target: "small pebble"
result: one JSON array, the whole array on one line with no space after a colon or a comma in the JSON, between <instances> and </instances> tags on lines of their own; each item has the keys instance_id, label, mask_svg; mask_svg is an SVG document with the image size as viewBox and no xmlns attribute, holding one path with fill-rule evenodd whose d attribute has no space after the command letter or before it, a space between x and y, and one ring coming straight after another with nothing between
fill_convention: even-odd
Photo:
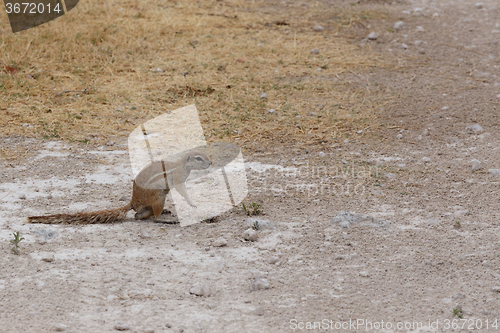
<instances>
[{"instance_id":1,"label":"small pebble","mask_svg":"<svg viewBox=\"0 0 500 333\"><path fill-rule=\"evenodd\" d=\"M417 31L422 32L426 31L425 30L422 26L418 26L416 27Z\"/></svg>"},{"instance_id":2,"label":"small pebble","mask_svg":"<svg viewBox=\"0 0 500 333\"><path fill-rule=\"evenodd\" d=\"M54 330L57 331L61 332L67 330L68 326L64 324L60 323L59 323L54 326Z\"/></svg>"},{"instance_id":3,"label":"small pebble","mask_svg":"<svg viewBox=\"0 0 500 333\"><path fill-rule=\"evenodd\" d=\"M210 296L211 293L210 288L207 284L195 283L191 288L189 291L190 293L195 295L198 296L202 296L206 297Z\"/></svg>"},{"instance_id":4,"label":"small pebble","mask_svg":"<svg viewBox=\"0 0 500 333\"><path fill-rule=\"evenodd\" d=\"M500 294L500 286L494 286L493 288L492 286L492 291L499 292Z\"/></svg>"},{"instance_id":5,"label":"small pebble","mask_svg":"<svg viewBox=\"0 0 500 333\"><path fill-rule=\"evenodd\" d=\"M276 113L276 110L275 109L271 109L266 112L273 114L271 113Z\"/></svg>"},{"instance_id":6,"label":"small pebble","mask_svg":"<svg viewBox=\"0 0 500 333\"><path fill-rule=\"evenodd\" d=\"M418 52L420 54L425 54L426 53L424 49L419 49Z\"/></svg>"},{"instance_id":7,"label":"small pebble","mask_svg":"<svg viewBox=\"0 0 500 333\"><path fill-rule=\"evenodd\" d=\"M107 146L113 146L114 144L114 142L110 140L109 139L106 143Z\"/></svg>"},{"instance_id":8,"label":"small pebble","mask_svg":"<svg viewBox=\"0 0 500 333\"><path fill-rule=\"evenodd\" d=\"M172 324L171 323L167 323L166 322L165 327L170 328L172 327Z\"/></svg>"},{"instance_id":9,"label":"small pebble","mask_svg":"<svg viewBox=\"0 0 500 333\"><path fill-rule=\"evenodd\" d=\"M163 71L161 68L157 68L156 67L155 72L160 73L164 72Z\"/></svg>"},{"instance_id":10,"label":"small pebble","mask_svg":"<svg viewBox=\"0 0 500 333\"><path fill-rule=\"evenodd\" d=\"M255 308L254 313L255 315L260 316L264 315L264 308L261 306L259 306Z\"/></svg>"},{"instance_id":11,"label":"small pebble","mask_svg":"<svg viewBox=\"0 0 500 333\"><path fill-rule=\"evenodd\" d=\"M399 21L394 24L394 28L395 30L399 30L405 28L405 23L403 21Z\"/></svg>"},{"instance_id":12,"label":"small pebble","mask_svg":"<svg viewBox=\"0 0 500 333\"><path fill-rule=\"evenodd\" d=\"M467 131L471 133L479 133L483 131L483 127L478 124L474 124L466 127L466 131Z\"/></svg>"},{"instance_id":13,"label":"small pebble","mask_svg":"<svg viewBox=\"0 0 500 333\"><path fill-rule=\"evenodd\" d=\"M364 271L360 272L359 271L359 276L364 277L368 277L370 276L368 272Z\"/></svg>"},{"instance_id":14,"label":"small pebble","mask_svg":"<svg viewBox=\"0 0 500 333\"><path fill-rule=\"evenodd\" d=\"M259 276L255 276L251 284L251 289L252 291L265 290L270 288L270 285L266 277Z\"/></svg>"},{"instance_id":15,"label":"small pebble","mask_svg":"<svg viewBox=\"0 0 500 333\"><path fill-rule=\"evenodd\" d=\"M227 246L228 243L227 242L223 237L220 237L214 241L213 246L216 247L223 247Z\"/></svg>"},{"instance_id":16,"label":"small pebble","mask_svg":"<svg viewBox=\"0 0 500 333\"><path fill-rule=\"evenodd\" d=\"M52 254L48 254L44 256L40 259L43 261L48 262L53 262L55 260L55 256Z\"/></svg>"},{"instance_id":17,"label":"small pebble","mask_svg":"<svg viewBox=\"0 0 500 333\"><path fill-rule=\"evenodd\" d=\"M23 194L19 196L19 199L24 200L26 199L26 195Z\"/></svg>"},{"instance_id":18,"label":"small pebble","mask_svg":"<svg viewBox=\"0 0 500 333\"><path fill-rule=\"evenodd\" d=\"M319 152L318 155L320 157L324 157L327 155L323 152Z\"/></svg>"},{"instance_id":19,"label":"small pebble","mask_svg":"<svg viewBox=\"0 0 500 333\"><path fill-rule=\"evenodd\" d=\"M461 217L465 216L469 214L469 210L458 210L453 213L453 216L457 217Z\"/></svg>"},{"instance_id":20,"label":"small pebble","mask_svg":"<svg viewBox=\"0 0 500 333\"><path fill-rule=\"evenodd\" d=\"M313 31L320 32L324 30L323 26L319 25L316 25L313 29L315 30Z\"/></svg>"},{"instance_id":21,"label":"small pebble","mask_svg":"<svg viewBox=\"0 0 500 333\"><path fill-rule=\"evenodd\" d=\"M484 7L483 3L475 3L474 8L477 9L482 9Z\"/></svg>"},{"instance_id":22,"label":"small pebble","mask_svg":"<svg viewBox=\"0 0 500 333\"><path fill-rule=\"evenodd\" d=\"M469 162L473 164L472 165L471 171L474 172L480 170L482 167L481 162L479 160L475 159L474 159Z\"/></svg>"},{"instance_id":23,"label":"small pebble","mask_svg":"<svg viewBox=\"0 0 500 333\"><path fill-rule=\"evenodd\" d=\"M262 92L261 91L260 95L259 95L261 99L267 99L268 97L266 93Z\"/></svg>"},{"instance_id":24,"label":"small pebble","mask_svg":"<svg viewBox=\"0 0 500 333\"><path fill-rule=\"evenodd\" d=\"M320 53L319 49L311 49L310 53L313 54L319 54Z\"/></svg>"},{"instance_id":25,"label":"small pebble","mask_svg":"<svg viewBox=\"0 0 500 333\"><path fill-rule=\"evenodd\" d=\"M125 196L123 196L118 200L121 201L126 201L129 199Z\"/></svg>"},{"instance_id":26,"label":"small pebble","mask_svg":"<svg viewBox=\"0 0 500 333\"><path fill-rule=\"evenodd\" d=\"M273 256L275 257L271 257L268 262L270 263L268 264L277 264L275 263L279 262L279 257Z\"/></svg>"},{"instance_id":27,"label":"small pebble","mask_svg":"<svg viewBox=\"0 0 500 333\"><path fill-rule=\"evenodd\" d=\"M377 40L379 38L379 34L375 32L370 32L368 36L366 37L370 40Z\"/></svg>"},{"instance_id":28,"label":"small pebble","mask_svg":"<svg viewBox=\"0 0 500 333\"><path fill-rule=\"evenodd\" d=\"M148 328L144 330L144 333L155 333L155 330L151 328Z\"/></svg>"},{"instance_id":29,"label":"small pebble","mask_svg":"<svg viewBox=\"0 0 500 333\"><path fill-rule=\"evenodd\" d=\"M423 157L422 160L424 162L429 162L432 160L428 157Z\"/></svg>"},{"instance_id":30,"label":"small pebble","mask_svg":"<svg viewBox=\"0 0 500 333\"><path fill-rule=\"evenodd\" d=\"M243 238L248 241L252 241L253 242L257 240L258 238L258 233L253 229L247 229L243 234Z\"/></svg>"},{"instance_id":31,"label":"small pebble","mask_svg":"<svg viewBox=\"0 0 500 333\"><path fill-rule=\"evenodd\" d=\"M403 137L403 135L401 134L399 134L395 137L398 139L402 139Z\"/></svg>"},{"instance_id":32,"label":"small pebble","mask_svg":"<svg viewBox=\"0 0 500 333\"><path fill-rule=\"evenodd\" d=\"M121 321L119 321L114 325L114 329L117 330L121 331L130 330L130 328L129 324L126 323Z\"/></svg>"},{"instance_id":33,"label":"small pebble","mask_svg":"<svg viewBox=\"0 0 500 333\"><path fill-rule=\"evenodd\" d=\"M496 177L500 176L500 169L490 169L488 170L491 175Z\"/></svg>"},{"instance_id":34,"label":"small pebble","mask_svg":"<svg viewBox=\"0 0 500 333\"><path fill-rule=\"evenodd\" d=\"M153 236L149 233L145 231L141 233L140 236L141 238L148 239L152 237Z\"/></svg>"}]
</instances>

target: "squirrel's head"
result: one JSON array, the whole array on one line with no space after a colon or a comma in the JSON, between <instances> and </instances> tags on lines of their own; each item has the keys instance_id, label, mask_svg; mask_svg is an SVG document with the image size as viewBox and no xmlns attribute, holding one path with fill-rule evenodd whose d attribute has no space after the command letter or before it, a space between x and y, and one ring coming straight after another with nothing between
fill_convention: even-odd
<instances>
[{"instance_id":1,"label":"squirrel's head","mask_svg":"<svg viewBox=\"0 0 500 333\"><path fill-rule=\"evenodd\" d=\"M203 153L195 153L188 155L188 156L186 160L186 166L190 166L190 169L199 170L205 169L209 168L212 164L212 163L209 157Z\"/></svg>"}]
</instances>

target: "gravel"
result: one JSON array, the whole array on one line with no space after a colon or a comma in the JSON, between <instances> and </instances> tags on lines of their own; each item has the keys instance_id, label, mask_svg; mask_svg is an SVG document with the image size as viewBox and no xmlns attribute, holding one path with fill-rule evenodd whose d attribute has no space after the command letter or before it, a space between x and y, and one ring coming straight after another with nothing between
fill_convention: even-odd
<instances>
[{"instance_id":1,"label":"gravel","mask_svg":"<svg viewBox=\"0 0 500 333\"><path fill-rule=\"evenodd\" d=\"M312 54L319 54L320 53L319 49L311 49L310 52Z\"/></svg>"},{"instance_id":2,"label":"gravel","mask_svg":"<svg viewBox=\"0 0 500 333\"><path fill-rule=\"evenodd\" d=\"M261 99L267 99L268 97L266 93L262 92L259 94L259 95Z\"/></svg>"},{"instance_id":3,"label":"gravel","mask_svg":"<svg viewBox=\"0 0 500 333\"><path fill-rule=\"evenodd\" d=\"M320 25L316 25L313 29L315 30L313 31L319 32L324 31L324 27Z\"/></svg>"},{"instance_id":4,"label":"gravel","mask_svg":"<svg viewBox=\"0 0 500 333\"><path fill-rule=\"evenodd\" d=\"M370 40L377 40L379 38L379 34L375 32L370 32L368 36L366 37Z\"/></svg>"}]
</instances>

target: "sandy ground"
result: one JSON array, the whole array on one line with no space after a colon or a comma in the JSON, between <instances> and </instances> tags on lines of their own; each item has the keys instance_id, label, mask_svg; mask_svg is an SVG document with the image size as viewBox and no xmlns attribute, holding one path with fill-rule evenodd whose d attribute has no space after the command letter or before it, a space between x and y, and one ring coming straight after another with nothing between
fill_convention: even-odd
<instances>
[{"instance_id":1,"label":"sandy ground","mask_svg":"<svg viewBox=\"0 0 500 333\"><path fill-rule=\"evenodd\" d=\"M2 138L0 143L27 153L25 157L0 167L0 268L0 332L112 332L122 328L134 332L276 332L315 331L393 332L498 331L500 314L499 223L497 211L500 177L493 169L500 169L497 108L500 104L499 52L500 28L500 4L490 1L443 0L439 1L402 1L385 6L398 14L405 27L390 32L395 22L376 22L365 32L376 31L381 35L375 41L357 41L361 47L371 47L401 60L401 69L347 75L341 79L368 89L383 89L395 95L396 105L379 111L385 123L375 139L365 132L343 143L306 150L292 147L263 147L263 152L245 154L250 192L246 202L261 202L264 215L256 217L275 221L276 229L259 229L256 243L243 240L247 216L240 210L229 211L215 221L184 227L147 221L135 222L131 216L121 224L76 226L58 225L21 225L24 216L116 207L130 198L132 177L125 138L112 146L90 147L12 137ZM371 215L358 223L337 223L331 219L343 211ZM23 235L21 255L12 254L10 241L15 230ZM197 296L189 292L196 283L208 285L209 295ZM251 291L256 276L265 277L270 287ZM220 236L228 242L226 247L213 246ZM472 124L480 124L482 131L466 130ZM473 159L481 163L473 172Z\"/></svg>"}]
</instances>

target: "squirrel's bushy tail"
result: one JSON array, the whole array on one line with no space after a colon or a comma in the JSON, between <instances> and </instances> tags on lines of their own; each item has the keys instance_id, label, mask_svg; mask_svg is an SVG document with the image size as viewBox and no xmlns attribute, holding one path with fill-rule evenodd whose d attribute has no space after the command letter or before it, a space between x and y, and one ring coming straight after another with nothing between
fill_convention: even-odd
<instances>
[{"instance_id":1,"label":"squirrel's bushy tail","mask_svg":"<svg viewBox=\"0 0 500 333\"><path fill-rule=\"evenodd\" d=\"M23 220L23 223L32 223L55 224L100 224L111 223L116 221L125 219L127 213L131 208L131 203L130 203L122 207L114 209L96 211L92 212L84 212L73 214L59 214L43 216L36 216L28 217Z\"/></svg>"}]
</instances>

